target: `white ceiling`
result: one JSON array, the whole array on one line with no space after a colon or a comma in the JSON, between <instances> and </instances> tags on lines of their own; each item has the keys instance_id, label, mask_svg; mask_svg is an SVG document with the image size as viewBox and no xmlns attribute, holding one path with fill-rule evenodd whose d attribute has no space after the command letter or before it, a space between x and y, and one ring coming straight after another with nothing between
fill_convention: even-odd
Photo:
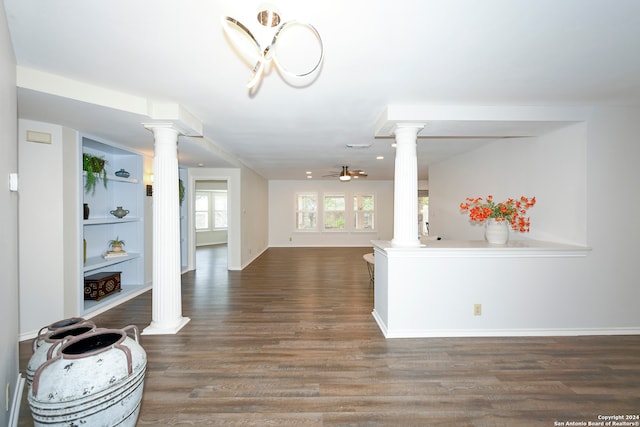
<instances>
[{"instance_id":1,"label":"white ceiling","mask_svg":"<svg viewBox=\"0 0 640 427\"><path fill-rule=\"evenodd\" d=\"M18 65L160 103L178 103L203 123L205 139L179 138L180 163L186 166L226 167L236 165L233 156L269 179L304 179L307 170L317 179L344 164L369 172L369 179L392 179L394 156L390 138L375 138L376 124L388 105L537 106L640 105L640 0L443 0L274 0L284 20L308 21L322 34L325 56L319 77L307 87L291 87L272 68L254 94L245 87L251 68L233 51L220 25L220 18L227 14L254 30L258 25L255 16L260 1L220 0L55 0L3 0ZM58 123L152 153L154 136L142 127L144 116L70 99L63 93L54 94L19 87L19 117ZM437 123L418 144L420 178L426 178L428 164L491 141L486 136L505 136L504 123ZM371 145L367 148L346 148L347 144Z\"/></svg>"}]
</instances>

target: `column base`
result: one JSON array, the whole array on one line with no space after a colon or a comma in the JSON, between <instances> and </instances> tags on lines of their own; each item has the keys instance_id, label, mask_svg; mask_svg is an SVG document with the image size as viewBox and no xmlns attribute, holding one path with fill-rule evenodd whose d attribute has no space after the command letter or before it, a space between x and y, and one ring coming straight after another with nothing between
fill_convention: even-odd
<instances>
[{"instance_id":1,"label":"column base","mask_svg":"<svg viewBox=\"0 0 640 427\"><path fill-rule=\"evenodd\" d=\"M187 317L179 317L176 321L172 322L162 322L152 321L151 324L142 331L142 335L160 335L177 334L191 319Z\"/></svg>"}]
</instances>

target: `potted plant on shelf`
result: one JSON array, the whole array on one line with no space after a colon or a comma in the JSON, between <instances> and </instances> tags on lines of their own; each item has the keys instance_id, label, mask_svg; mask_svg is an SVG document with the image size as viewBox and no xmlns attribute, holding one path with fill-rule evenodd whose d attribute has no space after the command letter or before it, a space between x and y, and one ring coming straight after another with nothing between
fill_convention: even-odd
<instances>
[{"instance_id":1,"label":"potted plant on shelf","mask_svg":"<svg viewBox=\"0 0 640 427\"><path fill-rule=\"evenodd\" d=\"M102 180L105 188L107 188L107 175L105 167L106 160L91 154L83 153L83 170L87 172L86 176L85 191L88 195L88 193L94 194L98 180Z\"/></svg>"},{"instance_id":2,"label":"potted plant on shelf","mask_svg":"<svg viewBox=\"0 0 640 427\"><path fill-rule=\"evenodd\" d=\"M123 247L126 243L118 237L116 237L116 239L111 240L108 242L112 252L119 252L123 251Z\"/></svg>"},{"instance_id":3,"label":"potted plant on shelf","mask_svg":"<svg viewBox=\"0 0 640 427\"><path fill-rule=\"evenodd\" d=\"M472 222L485 223L486 227L485 236L489 243L504 244L508 240L509 224L513 230L520 232L530 232L530 221L529 217L525 217L527 210L535 205L536 201L535 197L529 198L522 196L518 199L512 199L510 198L503 202L495 202L491 194L485 198L468 198L460 204L460 211L469 213L469 217Z\"/></svg>"}]
</instances>

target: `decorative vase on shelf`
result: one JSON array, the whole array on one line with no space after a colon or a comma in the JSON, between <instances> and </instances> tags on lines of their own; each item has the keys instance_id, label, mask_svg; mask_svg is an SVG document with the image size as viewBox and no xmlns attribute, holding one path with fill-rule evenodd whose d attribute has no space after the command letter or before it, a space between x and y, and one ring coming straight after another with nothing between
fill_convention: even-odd
<instances>
[{"instance_id":1,"label":"decorative vase on shelf","mask_svg":"<svg viewBox=\"0 0 640 427\"><path fill-rule=\"evenodd\" d=\"M506 244L508 240L509 236L509 229L510 223L506 220L498 221L494 218L489 218L485 223L485 237L488 243L493 244Z\"/></svg>"},{"instance_id":2,"label":"decorative vase on shelf","mask_svg":"<svg viewBox=\"0 0 640 427\"><path fill-rule=\"evenodd\" d=\"M123 209L122 206L118 206L117 209L113 210L110 211L110 213L118 218L122 218L128 214L129 212L129 210Z\"/></svg>"}]
</instances>

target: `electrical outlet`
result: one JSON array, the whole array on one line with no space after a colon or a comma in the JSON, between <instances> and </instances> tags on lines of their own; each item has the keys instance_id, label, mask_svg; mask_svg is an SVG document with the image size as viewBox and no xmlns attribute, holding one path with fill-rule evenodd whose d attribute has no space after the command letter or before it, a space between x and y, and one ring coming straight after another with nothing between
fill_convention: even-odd
<instances>
[{"instance_id":1,"label":"electrical outlet","mask_svg":"<svg viewBox=\"0 0 640 427\"><path fill-rule=\"evenodd\" d=\"M480 304L474 304L473 312L474 316L481 316L482 314L482 305Z\"/></svg>"}]
</instances>

